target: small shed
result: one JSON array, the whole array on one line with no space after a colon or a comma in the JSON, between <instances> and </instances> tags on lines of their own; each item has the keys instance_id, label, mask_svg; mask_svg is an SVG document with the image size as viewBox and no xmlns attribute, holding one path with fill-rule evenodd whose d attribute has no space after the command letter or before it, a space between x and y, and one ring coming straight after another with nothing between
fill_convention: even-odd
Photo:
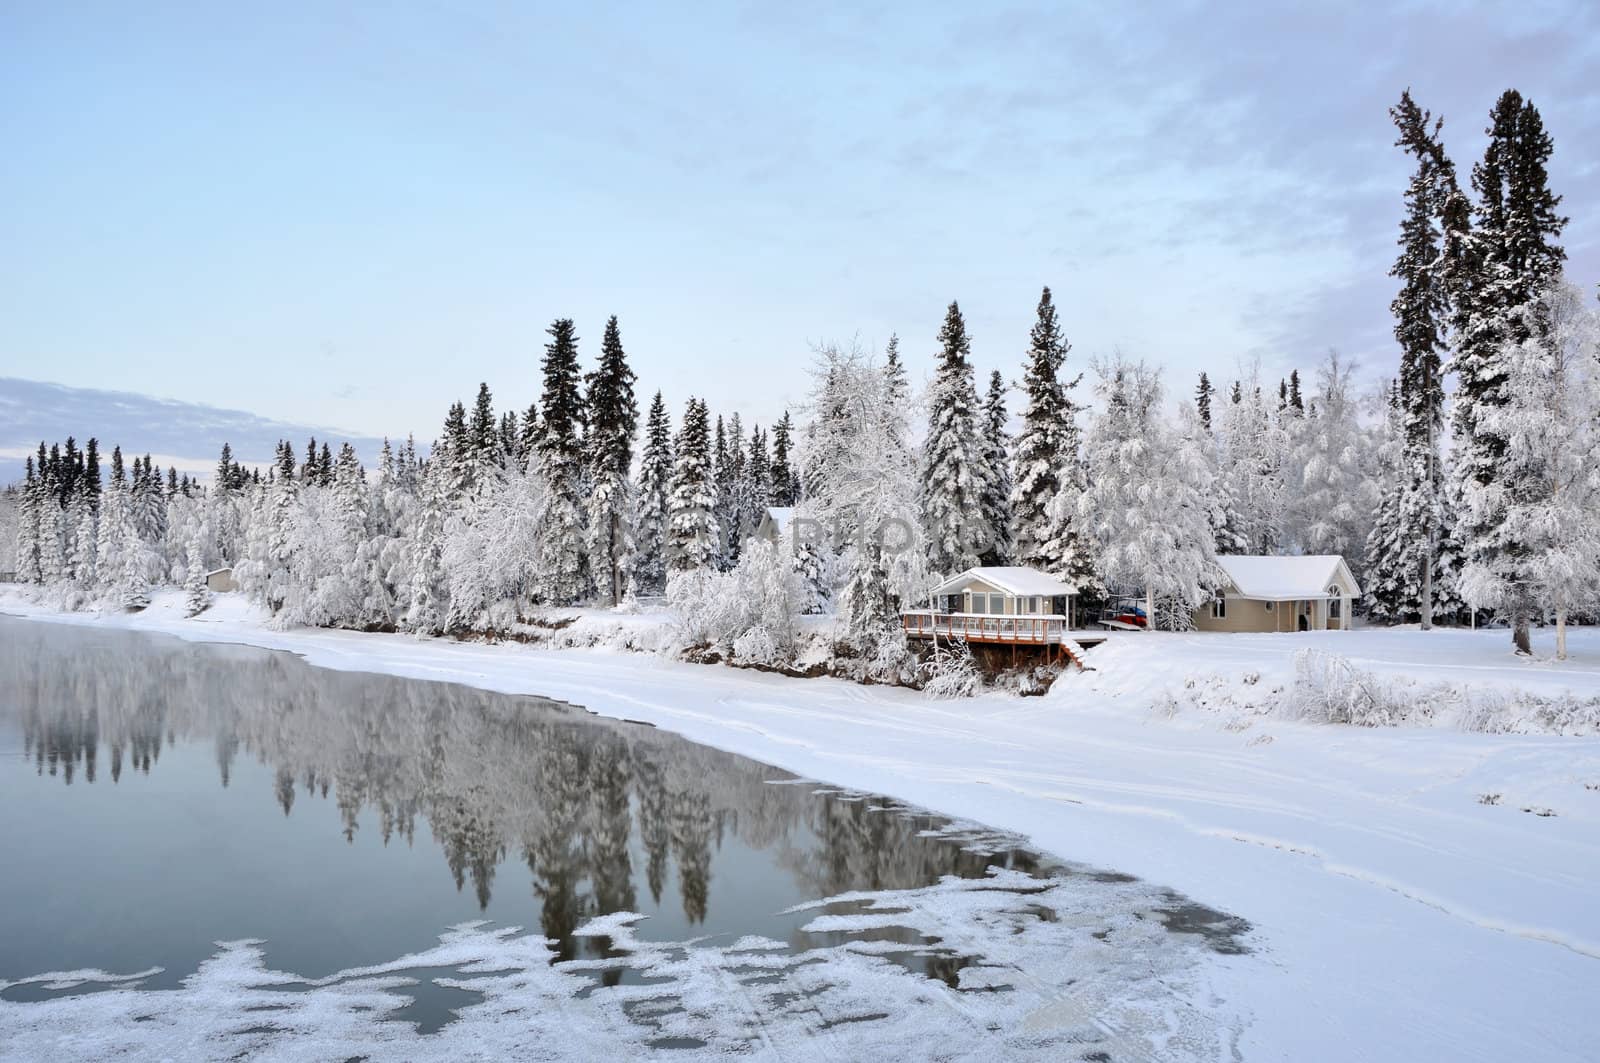
<instances>
[{"instance_id":1,"label":"small shed","mask_svg":"<svg viewBox=\"0 0 1600 1063\"><path fill-rule=\"evenodd\" d=\"M1228 579L1209 604L1194 611L1195 628L1204 631L1233 632L1279 632L1349 630L1352 601L1362 593L1344 559L1338 555L1224 555L1216 559Z\"/></svg>"},{"instance_id":2,"label":"small shed","mask_svg":"<svg viewBox=\"0 0 1600 1063\"><path fill-rule=\"evenodd\" d=\"M230 592L239 590L239 586L233 575L231 567L225 567L210 571L206 574L206 585L209 590L215 592Z\"/></svg>"}]
</instances>

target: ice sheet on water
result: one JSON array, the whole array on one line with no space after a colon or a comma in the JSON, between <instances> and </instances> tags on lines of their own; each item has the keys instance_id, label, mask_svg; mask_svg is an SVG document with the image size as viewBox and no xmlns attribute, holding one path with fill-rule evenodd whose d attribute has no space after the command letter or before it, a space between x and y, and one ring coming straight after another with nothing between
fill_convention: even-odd
<instances>
[{"instance_id":1,"label":"ice sheet on water","mask_svg":"<svg viewBox=\"0 0 1600 1063\"><path fill-rule=\"evenodd\" d=\"M260 941L228 941L175 991L144 991L131 987L139 977L84 971L43 975L30 981L105 987L98 992L26 1004L0 1000L0 1058L366 1058L370 1060L591 1059L643 1052L653 1046L687 1047L689 1056L779 1052L786 1058L992 1059L998 1056L1043 1058L1217 1058L1229 1056L1245 1019L1207 989L1207 965L1221 960L1205 935L1172 932L1163 916L1179 899L1157 886L1067 870L1047 878L999 869L982 879L951 878L921 889L840 895L808 905L807 942L787 943L752 935L731 941L654 942L637 937L638 914L618 913L592 919L578 933L610 939L609 957L554 963L553 943L515 928L469 923L450 928L431 949L313 980L265 968ZM414 971L445 967L455 973L433 981L478 995L449 1025L430 1035L395 1017L407 1004ZM925 977L890 957L910 951L926 957L933 977ZM620 966L638 975L628 983L596 986ZM871 936L890 930L909 933L903 941Z\"/></svg>"}]
</instances>

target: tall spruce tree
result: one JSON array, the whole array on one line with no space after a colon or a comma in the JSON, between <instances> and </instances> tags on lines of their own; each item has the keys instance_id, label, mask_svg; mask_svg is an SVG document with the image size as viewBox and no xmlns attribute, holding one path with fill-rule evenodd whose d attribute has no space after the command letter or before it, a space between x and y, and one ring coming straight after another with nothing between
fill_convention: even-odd
<instances>
[{"instance_id":1,"label":"tall spruce tree","mask_svg":"<svg viewBox=\"0 0 1600 1063\"><path fill-rule=\"evenodd\" d=\"M986 565L1005 565L1013 561L1014 551L1011 504L1012 479L1008 455L1009 436L1006 428L1009 417L1005 402L1006 386L1002 374L996 369L991 375L988 391L985 397L982 436L984 481L980 495L980 508L985 523L988 546L979 559Z\"/></svg>"},{"instance_id":2,"label":"tall spruce tree","mask_svg":"<svg viewBox=\"0 0 1600 1063\"><path fill-rule=\"evenodd\" d=\"M715 515L715 485L708 409L703 401L690 398L675 445L675 460L668 501L667 564L670 572L691 572L706 568L714 563L719 532Z\"/></svg>"},{"instance_id":3,"label":"tall spruce tree","mask_svg":"<svg viewBox=\"0 0 1600 1063\"><path fill-rule=\"evenodd\" d=\"M929 425L921 477L921 509L928 546L929 565L932 571L953 574L976 564L980 551L988 548L980 499L984 480L982 469L984 458L978 435L978 402L970 360L970 341L958 303L952 301L937 337L940 348L935 378L929 393Z\"/></svg>"},{"instance_id":4,"label":"tall spruce tree","mask_svg":"<svg viewBox=\"0 0 1600 1063\"><path fill-rule=\"evenodd\" d=\"M638 521L635 540L636 551L632 572L635 595L656 595L664 591L666 572L666 551L670 485L674 466L670 420L661 394L658 390L652 399L647 418L638 476Z\"/></svg>"},{"instance_id":5,"label":"tall spruce tree","mask_svg":"<svg viewBox=\"0 0 1600 1063\"><path fill-rule=\"evenodd\" d=\"M1455 340L1452 366L1459 377L1453 414L1457 478L1466 510L1461 525L1466 572L1481 574L1467 583L1491 582L1510 589L1495 603L1498 614L1510 624L1517 652L1531 653L1530 622L1540 607L1527 571L1531 552L1522 530L1508 516L1519 507L1519 492L1538 489L1533 483L1507 476L1506 457L1511 445L1499 410L1508 403L1512 346L1548 333L1540 301L1559 276L1565 253L1558 241L1567 219L1556 212L1561 200L1548 187L1547 164L1554 145L1535 106L1510 89L1500 97L1491 113L1486 152L1473 171L1472 182L1479 199L1476 229L1466 232L1458 195L1446 195L1446 256Z\"/></svg>"},{"instance_id":6,"label":"tall spruce tree","mask_svg":"<svg viewBox=\"0 0 1600 1063\"><path fill-rule=\"evenodd\" d=\"M1215 390L1206 373L1202 371L1199 376L1199 380L1196 390L1196 406L1200 422L1207 431L1212 430L1212 403Z\"/></svg>"},{"instance_id":7,"label":"tall spruce tree","mask_svg":"<svg viewBox=\"0 0 1600 1063\"><path fill-rule=\"evenodd\" d=\"M1434 613L1434 583L1441 538L1443 479L1440 445L1443 422L1442 342L1447 301L1441 269L1441 234L1436 219L1442 214L1453 180L1438 137L1442 123L1417 105L1407 90L1390 113L1399 134L1396 144L1415 159L1415 168L1405 195L1405 211L1398 240L1400 251L1390 274L1401 281L1401 289L1390 306L1395 318L1394 334L1401 351L1397 398L1400 414L1400 453L1394 468L1395 490L1386 490L1382 508L1393 505L1397 512L1381 517L1368 546L1398 551L1398 557L1375 557L1386 582L1398 578L1400 586L1390 612L1407 620L1417 618L1424 629L1431 627Z\"/></svg>"},{"instance_id":8,"label":"tall spruce tree","mask_svg":"<svg viewBox=\"0 0 1600 1063\"><path fill-rule=\"evenodd\" d=\"M588 587L586 539L582 494L583 468L582 430L584 417L576 335L573 320L562 318L552 324L543 360L542 429L538 445L538 463L547 490L541 596L549 605L571 605L583 597Z\"/></svg>"},{"instance_id":9,"label":"tall spruce tree","mask_svg":"<svg viewBox=\"0 0 1600 1063\"><path fill-rule=\"evenodd\" d=\"M1066 434L1071 404L1066 392L1078 382L1064 385L1059 376L1070 346L1061 329L1051 290L1043 288L1030 338L1021 386L1026 398L1021 427L1013 448L1012 522L1016 557L1020 564L1052 571L1060 561L1049 548L1053 539L1048 508L1062 488L1066 462Z\"/></svg>"},{"instance_id":10,"label":"tall spruce tree","mask_svg":"<svg viewBox=\"0 0 1600 1063\"><path fill-rule=\"evenodd\" d=\"M635 376L626 359L616 315L606 323L598 366L587 378L588 432L585 439L590 489L588 497L589 559L599 597L606 605L619 603L627 591L627 574L634 545L635 504L629 475L633 458L633 440L637 429L638 409L633 388Z\"/></svg>"},{"instance_id":11,"label":"tall spruce tree","mask_svg":"<svg viewBox=\"0 0 1600 1063\"><path fill-rule=\"evenodd\" d=\"M501 467L499 426L494 413L492 395L486 382L481 382L467 428L469 473L475 488L492 477L492 471Z\"/></svg>"},{"instance_id":12,"label":"tall spruce tree","mask_svg":"<svg viewBox=\"0 0 1600 1063\"><path fill-rule=\"evenodd\" d=\"M770 505L781 507L789 507L797 504L800 496L800 486L792 463L793 425L790 413L786 410L773 429L772 444Z\"/></svg>"}]
</instances>

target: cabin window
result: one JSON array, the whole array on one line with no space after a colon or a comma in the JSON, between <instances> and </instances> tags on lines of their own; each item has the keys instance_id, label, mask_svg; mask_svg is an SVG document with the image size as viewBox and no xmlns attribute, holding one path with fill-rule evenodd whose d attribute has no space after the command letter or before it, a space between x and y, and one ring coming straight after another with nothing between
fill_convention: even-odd
<instances>
[{"instance_id":1,"label":"cabin window","mask_svg":"<svg viewBox=\"0 0 1600 1063\"><path fill-rule=\"evenodd\" d=\"M1275 603L1271 601L1264 602L1264 607L1265 611L1270 612L1274 611L1274 607Z\"/></svg>"},{"instance_id":2,"label":"cabin window","mask_svg":"<svg viewBox=\"0 0 1600 1063\"><path fill-rule=\"evenodd\" d=\"M985 612L985 607L986 599L985 595L977 593L973 593L969 595L970 599L970 607L969 612L976 614L981 614Z\"/></svg>"},{"instance_id":3,"label":"cabin window","mask_svg":"<svg viewBox=\"0 0 1600 1063\"><path fill-rule=\"evenodd\" d=\"M1329 599L1327 609L1328 621L1341 621L1342 598L1337 587L1328 587Z\"/></svg>"},{"instance_id":4,"label":"cabin window","mask_svg":"<svg viewBox=\"0 0 1600 1063\"><path fill-rule=\"evenodd\" d=\"M1226 598L1218 594L1213 600L1212 605L1212 617L1215 619L1226 619Z\"/></svg>"},{"instance_id":5,"label":"cabin window","mask_svg":"<svg viewBox=\"0 0 1600 1063\"><path fill-rule=\"evenodd\" d=\"M1004 600L1004 595L1000 594L989 594L989 612L997 615L1005 613Z\"/></svg>"}]
</instances>

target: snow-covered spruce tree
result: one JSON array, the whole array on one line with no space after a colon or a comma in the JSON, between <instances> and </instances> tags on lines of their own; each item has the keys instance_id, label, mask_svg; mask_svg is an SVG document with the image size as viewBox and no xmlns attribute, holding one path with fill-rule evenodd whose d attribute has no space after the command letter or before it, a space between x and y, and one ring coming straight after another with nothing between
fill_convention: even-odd
<instances>
[{"instance_id":1,"label":"snow-covered spruce tree","mask_svg":"<svg viewBox=\"0 0 1600 1063\"><path fill-rule=\"evenodd\" d=\"M1374 431L1375 443L1373 450L1376 479L1384 486L1365 548L1364 578L1360 581L1369 620L1380 623L1401 623L1407 619L1409 602L1408 592L1412 579L1401 513L1401 501L1405 486L1402 454L1404 446L1404 418L1398 384L1397 379L1384 391L1383 416Z\"/></svg>"},{"instance_id":2,"label":"snow-covered spruce tree","mask_svg":"<svg viewBox=\"0 0 1600 1063\"><path fill-rule=\"evenodd\" d=\"M394 627L411 600L408 580L410 535L418 514L417 485L418 481L414 441L409 438L396 454L387 447L380 457L379 476L373 487L370 511L373 515L373 534L368 547L379 586L388 600L388 626Z\"/></svg>"},{"instance_id":3,"label":"snow-covered spruce tree","mask_svg":"<svg viewBox=\"0 0 1600 1063\"><path fill-rule=\"evenodd\" d=\"M1022 384L1025 400L1020 430L1013 446L1012 533L1018 563L1054 572L1063 560L1050 548L1054 537L1047 509L1063 488L1063 479L1070 476L1067 466L1076 461L1076 440L1067 440L1068 431L1076 432L1075 410L1066 394L1079 381L1063 384L1059 375L1070 346L1061 330L1050 288L1043 288L1028 348ZM1070 459L1066 453L1069 447L1074 451Z\"/></svg>"},{"instance_id":4,"label":"snow-covered spruce tree","mask_svg":"<svg viewBox=\"0 0 1600 1063\"><path fill-rule=\"evenodd\" d=\"M988 545L979 560L985 565L1003 565L1011 563L1014 558L1011 503L1012 481L1009 458L1008 414L1005 403L1006 388L1002 374L996 369L991 376L984 404L982 436L983 480L979 498Z\"/></svg>"},{"instance_id":5,"label":"snow-covered spruce tree","mask_svg":"<svg viewBox=\"0 0 1600 1063\"><path fill-rule=\"evenodd\" d=\"M755 533L767 508L771 490L770 463L765 432L758 425L752 428L747 448L743 474L738 486L739 508L742 522L741 541Z\"/></svg>"},{"instance_id":6,"label":"snow-covered spruce tree","mask_svg":"<svg viewBox=\"0 0 1600 1063\"><path fill-rule=\"evenodd\" d=\"M666 556L668 571L678 573L695 571L713 564L719 531L714 513L715 501L708 411L704 401L690 398L675 446L676 457L668 497L668 524L666 534Z\"/></svg>"},{"instance_id":7,"label":"snow-covered spruce tree","mask_svg":"<svg viewBox=\"0 0 1600 1063\"><path fill-rule=\"evenodd\" d=\"M1188 612L1206 602L1223 578L1214 560L1211 489L1204 463L1169 425L1163 407L1159 372L1141 363L1129 363L1120 357L1096 367L1101 408L1092 421L1085 442L1088 464L1088 484L1079 498L1079 513L1096 539L1101 576L1112 587L1140 587L1145 593L1147 618L1151 626L1181 626L1187 616L1163 617L1155 612L1158 598Z\"/></svg>"},{"instance_id":8,"label":"snow-covered spruce tree","mask_svg":"<svg viewBox=\"0 0 1600 1063\"><path fill-rule=\"evenodd\" d=\"M590 488L588 500L589 559L600 603L614 605L621 602L628 590L628 577L634 545L635 503L629 475L633 458L633 439L637 429L638 408L633 389L635 375L626 360L617 318L613 315L606 324L599 363L587 380L588 433L585 439Z\"/></svg>"},{"instance_id":9,"label":"snow-covered spruce tree","mask_svg":"<svg viewBox=\"0 0 1600 1063\"><path fill-rule=\"evenodd\" d=\"M1369 541L1380 588L1374 600L1392 598L1379 606L1395 619L1417 617L1425 630L1431 626L1434 614L1434 584L1442 535L1443 465L1439 446L1443 428L1443 376L1441 355L1448 302L1442 268L1441 234L1437 223L1455 179L1438 138L1441 123L1413 102L1408 89L1390 113L1399 133L1396 143L1415 159L1416 167L1407 189L1399 239L1400 252L1390 274L1401 281L1401 289L1390 305L1395 318L1394 334L1401 351L1398 399L1403 417L1394 489L1385 491L1377 523L1385 529Z\"/></svg>"},{"instance_id":10,"label":"snow-covered spruce tree","mask_svg":"<svg viewBox=\"0 0 1600 1063\"><path fill-rule=\"evenodd\" d=\"M890 574L883 557L883 546L869 542L851 564L849 577L841 596L845 624L844 637L854 654L856 678L879 682L902 683L915 672L915 659L908 648L897 598L890 592Z\"/></svg>"},{"instance_id":11,"label":"snow-covered spruce tree","mask_svg":"<svg viewBox=\"0 0 1600 1063\"><path fill-rule=\"evenodd\" d=\"M16 545L17 571L20 582L37 584L42 580L39 559L39 530L40 498L43 488L31 454L25 461L25 478L19 504L20 508Z\"/></svg>"},{"instance_id":12,"label":"snow-covered spruce tree","mask_svg":"<svg viewBox=\"0 0 1600 1063\"><path fill-rule=\"evenodd\" d=\"M189 541L186 553L186 568L184 585L186 605L184 614L191 618L198 615L210 606L210 593L207 586L204 553L200 537L196 534Z\"/></svg>"},{"instance_id":13,"label":"snow-covered spruce tree","mask_svg":"<svg viewBox=\"0 0 1600 1063\"><path fill-rule=\"evenodd\" d=\"M21 521L22 492L17 485L9 485L0 489L0 571L14 572L18 570L16 557Z\"/></svg>"},{"instance_id":14,"label":"snow-covered spruce tree","mask_svg":"<svg viewBox=\"0 0 1600 1063\"><path fill-rule=\"evenodd\" d=\"M480 383L473 410L467 425L467 463L469 467L469 476L474 486L481 480L504 468L504 457L499 430L499 424L494 414L492 393L486 383Z\"/></svg>"},{"instance_id":15,"label":"snow-covered spruce tree","mask_svg":"<svg viewBox=\"0 0 1600 1063\"><path fill-rule=\"evenodd\" d=\"M666 579L666 549L670 483L674 464L670 423L661 392L654 394L648 414L638 476L638 518L631 578L633 595L657 595L664 592Z\"/></svg>"},{"instance_id":16,"label":"snow-covered spruce tree","mask_svg":"<svg viewBox=\"0 0 1600 1063\"><path fill-rule=\"evenodd\" d=\"M525 469L537 453L542 431L538 401L536 399L523 414L520 423L515 453L517 466Z\"/></svg>"},{"instance_id":17,"label":"snow-covered spruce tree","mask_svg":"<svg viewBox=\"0 0 1600 1063\"><path fill-rule=\"evenodd\" d=\"M438 634L445 631L449 612L449 591L442 559L445 543L445 525L451 509L452 456L448 434L437 442L422 469L416 515L408 539L403 585L408 589L402 625L408 630L421 634Z\"/></svg>"},{"instance_id":18,"label":"snow-covered spruce tree","mask_svg":"<svg viewBox=\"0 0 1600 1063\"><path fill-rule=\"evenodd\" d=\"M1558 658L1566 657L1566 623L1571 612L1600 604L1600 381L1600 325L1575 286L1557 284L1526 312L1522 340L1509 341L1500 362L1506 372L1502 402L1478 411L1479 428L1504 442L1494 504L1511 535L1501 540L1507 547L1487 556L1470 554L1461 577L1466 596L1474 605L1502 609L1524 599L1543 605L1555 614ZM1479 491L1468 512L1485 505L1487 492Z\"/></svg>"},{"instance_id":19,"label":"snow-covered spruce tree","mask_svg":"<svg viewBox=\"0 0 1600 1063\"><path fill-rule=\"evenodd\" d=\"M547 495L546 508L547 525L544 533L539 596L548 605L562 606L574 604L585 596L589 587L582 484L582 437L584 422L576 336L572 319L557 319L547 331L552 338L543 360L542 429L537 451L538 470Z\"/></svg>"},{"instance_id":20,"label":"snow-covered spruce tree","mask_svg":"<svg viewBox=\"0 0 1600 1063\"><path fill-rule=\"evenodd\" d=\"M921 510L931 570L952 575L976 564L980 552L989 546L981 505L983 452L978 435L978 402L970 360L970 342L958 304L952 301L937 337L940 347L936 374L928 395L929 429L924 446L921 476Z\"/></svg>"},{"instance_id":21,"label":"snow-covered spruce tree","mask_svg":"<svg viewBox=\"0 0 1600 1063\"><path fill-rule=\"evenodd\" d=\"M1295 414L1288 469L1292 477L1290 523L1295 531L1294 542L1303 553L1337 553L1350 561L1359 581L1364 577L1362 560L1381 490L1373 474L1373 440L1361 423L1359 406L1352 392L1353 367L1331 350L1318 372L1318 389L1308 412Z\"/></svg>"},{"instance_id":22,"label":"snow-covered spruce tree","mask_svg":"<svg viewBox=\"0 0 1600 1063\"><path fill-rule=\"evenodd\" d=\"M889 420L888 428L889 436L903 449L909 450L911 431L910 415L913 401L912 389L908 373L900 357L898 334L891 334L885 349L885 358L882 371L884 391L886 398L884 414Z\"/></svg>"},{"instance_id":23,"label":"snow-covered spruce tree","mask_svg":"<svg viewBox=\"0 0 1600 1063\"><path fill-rule=\"evenodd\" d=\"M120 574L122 565L123 523L126 519L127 504L125 471L120 448L113 446L110 481L101 496L96 533L96 581L98 588L108 597Z\"/></svg>"},{"instance_id":24,"label":"snow-covered spruce tree","mask_svg":"<svg viewBox=\"0 0 1600 1063\"><path fill-rule=\"evenodd\" d=\"M41 497L38 521L38 552L39 582L46 586L54 586L66 580L68 574L63 539L63 511L51 484L46 483L46 490Z\"/></svg>"},{"instance_id":25,"label":"snow-covered spruce tree","mask_svg":"<svg viewBox=\"0 0 1600 1063\"><path fill-rule=\"evenodd\" d=\"M713 453L713 477L716 499L715 513L719 530L716 564L721 571L730 570L737 562L746 522L742 509L739 486L744 474L745 455L743 451L742 424L738 415L734 414L725 425L721 415L716 420Z\"/></svg>"},{"instance_id":26,"label":"snow-covered spruce tree","mask_svg":"<svg viewBox=\"0 0 1600 1063\"><path fill-rule=\"evenodd\" d=\"M1202 371L1199 375L1199 379L1196 391L1196 409L1201 423L1207 431L1212 430L1212 407L1215 390L1206 373Z\"/></svg>"},{"instance_id":27,"label":"snow-covered spruce tree","mask_svg":"<svg viewBox=\"0 0 1600 1063\"><path fill-rule=\"evenodd\" d=\"M795 505L799 498L800 486L791 461L791 456L794 443L792 419L787 409L774 427L772 440L771 484L770 505L786 508Z\"/></svg>"},{"instance_id":28,"label":"snow-covered spruce tree","mask_svg":"<svg viewBox=\"0 0 1600 1063\"><path fill-rule=\"evenodd\" d=\"M371 487L351 445L344 443L336 460L332 493L332 513L341 543L340 569L343 598L339 605L339 624L363 630L386 630L394 625L394 595L386 577L383 551L388 535L381 493ZM482 482L498 484L506 474L497 464L486 471Z\"/></svg>"},{"instance_id":29,"label":"snow-covered spruce tree","mask_svg":"<svg viewBox=\"0 0 1600 1063\"><path fill-rule=\"evenodd\" d=\"M80 590L91 591L97 582L96 570L97 530L96 517L91 494L87 489L79 489L75 493L68 510L74 531L68 565L73 580Z\"/></svg>"},{"instance_id":30,"label":"snow-covered spruce tree","mask_svg":"<svg viewBox=\"0 0 1600 1063\"><path fill-rule=\"evenodd\" d=\"M1566 254L1557 242L1567 220L1556 212L1561 199L1549 190L1546 166L1554 147L1537 109L1514 90L1507 90L1492 109L1488 146L1471 179L1479 198L1477 227L1469 229L1458 188L1446 197L1444 272L1452 308L1453 368L1459 377L1452 412L1455 440L1453 462L1466 511L1460 524L1467 569L1480 575L1462 584L1471 605L1474 588L1487 588L1483 573L1494 573L1497 613L1511 625L1516 652L1531 653L1529 623L1539 609L1532 574L1524 569L1531 555L1521 540L1523 531L1508 518L1513 491L1505 478L1514 472L1506 459L1513 442L1498 432L1513 422L1498 411L1509 402L1510 363L1523 340L1547 337L1550 324L1543 318L1540 299L1558 278Z\"/></svg>"},{"instance_id":31,"label":"snow-covered spruce tree","mask_svg":"<svg viewBox=\"0 0 1600 1063\"><path fill-rule=\"evenodd\" d=\"M120 507L123 514L121 521L120 568L113 591L115 599L123 610L135 611L144 609L149 605L150 571L153 561L149 547L140 535L130 505Z\"/></svg>"}]
</instances>

